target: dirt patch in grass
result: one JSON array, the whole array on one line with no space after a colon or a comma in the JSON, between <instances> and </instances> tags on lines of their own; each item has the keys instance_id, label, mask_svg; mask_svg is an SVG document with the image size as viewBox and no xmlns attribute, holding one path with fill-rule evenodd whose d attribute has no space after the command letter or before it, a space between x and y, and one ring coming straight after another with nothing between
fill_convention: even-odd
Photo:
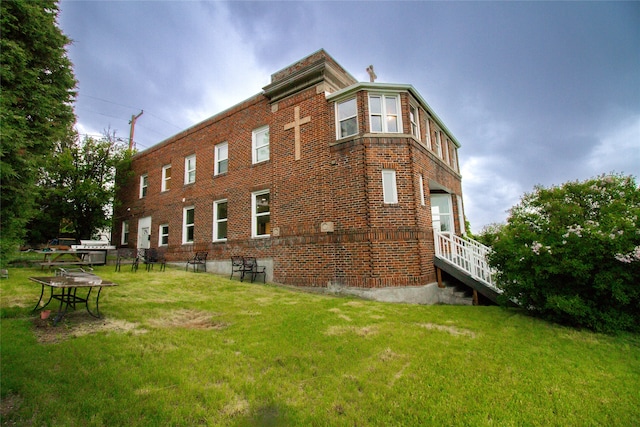
<instances>
[{"instance_id":1,"label":"dirt patch in grass","mask_svg":"<svg viewBox=\"0 0 640 427\"><path fill-rule=\"evenodd\" d=\"M230 326L230 324L225 322L218 322L213 320L213 317L219 316L220 314L197 310L190 310L184 309L182 310L176 310L168 312L163 318L150 319L149 323L153 326L158 327L179 327L189 329L224 329Z\"/></svg>"},{"instance_id":2,"label":"dirt patch in grass","mask_svg":"<svg viewBox=\"0 0 640 427\"><path fill-rule=\"evenodd\" d=\"M11 416L15 413L22 403L23 399L20 395L16 394L9 394L0 400L0 422L2 426L17 425L16 423L11 420Z\"/></svg>"},{"instance_id":3,"label":"dirt patch in grass","mask_svg":"<svg viewBox=\"0 0 640 427\"><path fill-rule=\"evenodd\" d=\"M472 331L465 329L461 329L454 326L442 325L430 323L424 324L417 324L421 327L425 328L429 330L435 330L445 332L455 336L467 336L472 338L476 338L476 334Z\"/></svg>"},{"instance_id":4,"label":"dirt patch in grass","mask_svg":"<svg viewBox=\"0 0 640 427\"><path fill-rule=\"evenodd\" d=\"M365 337L377 334L378 330L376 326L366 326L362 327L350 326L330 326L326 332L326 334L331 336L336 335L343 335L347 334L352 333L358 336Z\"/></svg>"},{"instance_id":5,"label":"dirt patch in grass","mask_svg":"<svg viewBox=\"0 0 640 427\"><path fill-rule=\"evenodd\" d=\"M105 318L98 319L91 316L85 311L78 311L67 313L64 317L58 324L54 326L53 321L56 313L53 311L48 319L41 319L39 316L33 319L34 329L34 333L39 343L46 344L57 343L72 338L102 332L127 333L141 334L148 332L144 329L140 328L138 324L119 319Z\"/></svg>"}]
</instances>

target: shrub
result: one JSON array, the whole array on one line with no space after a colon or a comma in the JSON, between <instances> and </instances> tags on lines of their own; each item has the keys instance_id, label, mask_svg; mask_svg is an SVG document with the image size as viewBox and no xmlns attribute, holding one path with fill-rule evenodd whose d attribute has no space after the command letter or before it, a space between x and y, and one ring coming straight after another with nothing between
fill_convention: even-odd
<instances>
[{"instance_id":1,"label":"shrub","mask_svg":"<svg viewBox=\"0 0 640 427\"><path fill-rule=\"evenodd\" d=\"M532 193L525 194L518 205L512 207L507 224L499 231L492 245L493 249L489 262L497 271L497 283L504 291L503 300L513 299L531 313L553 321L603 332L626 330L640 332L640 190L632 176L604 175L581 182L576 181L549 188L537 186Z\"/></svg>"}]
</instances>

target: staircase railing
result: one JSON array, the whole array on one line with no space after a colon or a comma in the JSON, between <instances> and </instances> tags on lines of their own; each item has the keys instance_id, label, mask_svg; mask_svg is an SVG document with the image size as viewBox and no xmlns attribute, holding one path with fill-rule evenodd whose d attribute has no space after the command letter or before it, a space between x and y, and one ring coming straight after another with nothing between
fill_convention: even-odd
<instances>
[{"instance_id":1,"label":"staircase railing","mask_svg":"<svg viewBox=\"0 0 640 427\"><path fill-rule=\"evenodd\" d=\"M468 237L462 238L452 233L445 233L434 231L435 251L435 256L455 266L477 280L499 293L503 293L495 284L493 280L492 270L487 261L487 256L492 249Z\"/></svg>"}]
</instances>

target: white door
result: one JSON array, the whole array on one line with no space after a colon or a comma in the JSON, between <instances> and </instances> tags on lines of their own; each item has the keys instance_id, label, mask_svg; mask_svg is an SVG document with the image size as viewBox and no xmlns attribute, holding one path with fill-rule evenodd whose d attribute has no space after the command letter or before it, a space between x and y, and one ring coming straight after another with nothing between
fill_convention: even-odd
<instances>
[{"instance_id":1,"label":"white door","mask_svg":"<svg viewBox=\"0 0 640 427\"><path fill-rule=\"evenodd\" d=\"M434 230L446 233L454 232L454 224L452 212L453 212L451 200L451 196L448 194L431 194L431 201L432 223Z\"/></svg>"},{"instance_id":2,"label":"white door","mask_svg":"<svg viewBox=\"0 0 640 427\"><path fill-rule=\"evenodd\" d=\"M149 217L140 218L138 222L138 236L137 249L146 249L150 247L152 218L149 215Z\"/></svg>"}]
</instances>

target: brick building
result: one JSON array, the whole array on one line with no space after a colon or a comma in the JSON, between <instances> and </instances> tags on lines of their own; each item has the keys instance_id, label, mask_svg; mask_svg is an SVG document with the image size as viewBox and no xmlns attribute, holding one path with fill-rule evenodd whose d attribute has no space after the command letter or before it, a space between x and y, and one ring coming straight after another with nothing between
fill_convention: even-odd
<instances>
[{"instance_id":1,"label":"brick building","mask_svg":"<svg viewBox=\"0 0 640 427\"><path fill-rule=\"evenodd\" d=\"M462 194L457 152L459 143L412 85L357 81L322 49L272 75L270 84L260 93L134 156L130 184L119 192L112 240L120 247L163 247L170 261L183 262L196 251L208 251L208 271L229 273L231 255L255 256L267 269L267 281L299 286L377 288L421 286L436 282L433 228L464 234Z\"/></svg>"}]
</instances>

